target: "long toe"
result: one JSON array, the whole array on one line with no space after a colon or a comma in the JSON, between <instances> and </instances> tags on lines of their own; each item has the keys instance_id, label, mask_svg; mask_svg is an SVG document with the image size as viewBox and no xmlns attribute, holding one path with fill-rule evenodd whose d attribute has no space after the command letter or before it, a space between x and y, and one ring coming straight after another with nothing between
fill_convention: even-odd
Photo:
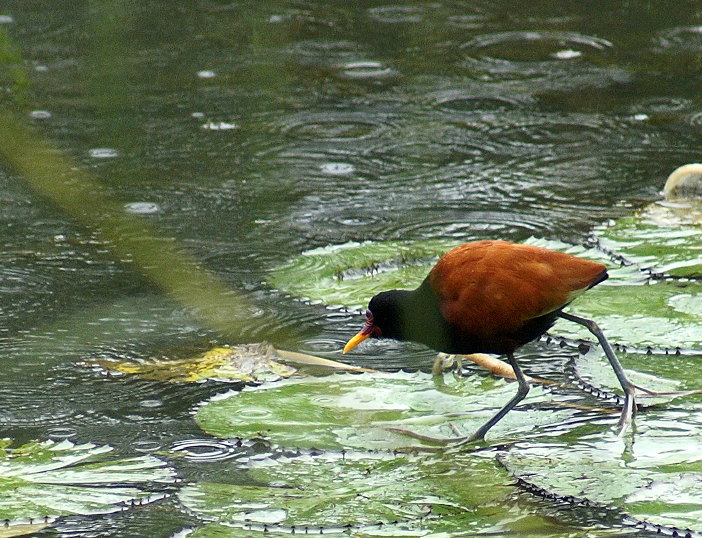
<instances>
[{"instance_id":1,"label":"long toe","mask_svg":"<svg viewBox=\"0 0 702 538\"><path fill-rule=\"evenodd\" d=\"M633 421L637 409L636 404L635 392L632 388L631 392L627 391L623 408L618 423L618 436L622 436L626 433Z\"/></svg>"}]
</instances>

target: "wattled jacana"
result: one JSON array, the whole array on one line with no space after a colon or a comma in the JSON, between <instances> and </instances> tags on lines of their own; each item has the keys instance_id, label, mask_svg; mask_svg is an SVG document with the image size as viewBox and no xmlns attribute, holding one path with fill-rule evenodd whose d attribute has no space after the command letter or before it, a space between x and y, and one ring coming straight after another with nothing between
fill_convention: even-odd
<instances>
[{"instance_id":1,"label":"wattled jacana","mask_svg":"<svg viewBox=\"0 0 702 538\"><path fill-rule=\"evenodd\" d=\"M529 384L514 356L514 350L546 333L559 317L583 325L597 338L613 369L625 394L625 402L619 422L620 432L625 429L635 412L635 387L627 378L614 352L596 323L562 311L574 298L608 278L606 267L602 264L543 248L502 241L478 241L456 247L442 256L417 290L393 290L380 293L370 300L363 329L346 344L343 353L347 352L366 339L384 337L422 343L435 350L452 354L493 353L506 355L518 381L517 394L494 416L469 437L461 439L461 443L483 439L487 431L500 420L525 397L529 390Z\"/></svg>"}]
</instances>

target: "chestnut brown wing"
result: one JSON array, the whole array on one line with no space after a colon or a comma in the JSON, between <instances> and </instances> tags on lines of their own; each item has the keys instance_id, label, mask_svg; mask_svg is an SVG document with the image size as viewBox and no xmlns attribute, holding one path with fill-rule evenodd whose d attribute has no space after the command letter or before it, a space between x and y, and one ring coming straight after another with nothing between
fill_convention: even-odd
<instances>
[{"instance_id":1,"label":"chestnut brown wing","mask_svg":"<svg viewBox=\"0 0 702 538\"><path fill-rule=\"evenodd\" d=\"M580 294L607 277L605 265L562 253L537 247L501 241L480 241L462 245L451 250L440 259L430 273L429 284L439 301L439 307L444 318L448 323L479 338L488 339L516 332L531 320L562 308Z\"/></svg>"}]
</instances>

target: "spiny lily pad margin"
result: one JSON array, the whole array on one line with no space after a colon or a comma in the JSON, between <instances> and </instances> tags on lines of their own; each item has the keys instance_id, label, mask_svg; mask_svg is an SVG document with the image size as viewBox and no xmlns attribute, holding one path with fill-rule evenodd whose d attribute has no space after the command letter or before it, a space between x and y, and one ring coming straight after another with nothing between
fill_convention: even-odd
<instances>
[{"instance_id":1,"label":"spiny lily pad margin","mask_svg":"<svg viewBox=\"0 0 702 538\"><path fill-rule=\"evenodd\" d=\"M30 525L30 530L37 530L31 526L51 523L58 516L104 514L123 510L135 505L149 503L162 498L176 481L175 471L161 459L148 455L131 458L109 459L105 457L113 448L107 445L99 446L90 443L76 444L69 441L34 441L14 448L10 439L0 439L0 521L4 521L10 532L13 527Z\"/></svg>"}]
</instances>

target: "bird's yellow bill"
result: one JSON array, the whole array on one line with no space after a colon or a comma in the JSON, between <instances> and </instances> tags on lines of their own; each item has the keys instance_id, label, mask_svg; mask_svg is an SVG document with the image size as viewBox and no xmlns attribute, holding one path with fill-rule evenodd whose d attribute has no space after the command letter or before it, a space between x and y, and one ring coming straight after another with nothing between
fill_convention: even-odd
<instances>
[{"instance_id":1,"label":"bird's yellow bill","mask_svg":"<svg viewBox=\"0 0 702 538\"><path fill-rule=\"evenodd\" d=\"M369 333L361 331L361 332L357 333L354 337L347 342L344 348L342 353L346 353L355 347L360 343L370 337Z\"/></svg>"}]
</instances>

